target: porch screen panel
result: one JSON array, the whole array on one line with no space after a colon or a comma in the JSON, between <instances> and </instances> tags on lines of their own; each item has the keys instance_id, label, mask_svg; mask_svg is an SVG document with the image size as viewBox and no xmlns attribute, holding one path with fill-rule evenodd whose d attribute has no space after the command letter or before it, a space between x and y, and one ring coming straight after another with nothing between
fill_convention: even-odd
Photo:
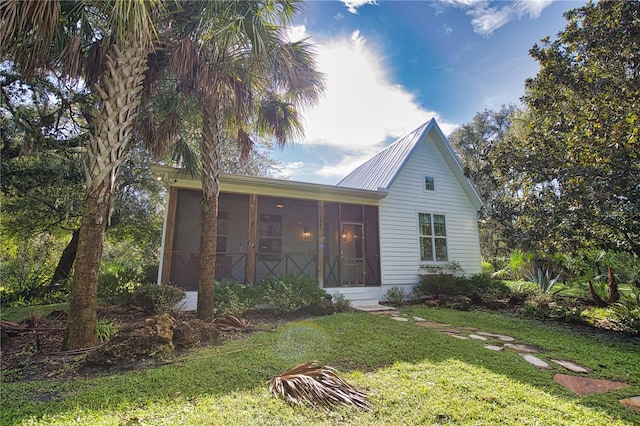
<instances>
[{"instance_id":1,"label":"porch screen panel","mask_svg":"<svg viewBox=\"0 0 640 426\"><path fill-rule=\"evenodd\" d=\"M176 285L186 290L197 290L199 272L202 213L200 204L202 199L201 191L179 189L177 199L173 249L170 280Z\"/></svg>"},{"instance_id":2,"label":"porch screen panel","mask_svg":"<svg viewBox=\"0 0 640 426\"><path fill-rule=\"evenodd\" d=\"M324 263L323 267L324 277L324 287L335 287L339 286L341 281L340 248L339 244L340 232L340 207L338 203L327 202L325 205L325 235L322 244L324 252Z\"/></svg>"},{"instance_id":3,"label":"porch screen panel","mask_svg":"<svg viewBox=\"0 0 640 426\"><path fill-rule=\"evenodd\" d=\"M365 239L365 256L364 260L366 269L365 270L365 284L369 286L381 285L380 272L379 239L378 208L374 206L364 206L364 213Z\"/></svg>"}]
</instances>

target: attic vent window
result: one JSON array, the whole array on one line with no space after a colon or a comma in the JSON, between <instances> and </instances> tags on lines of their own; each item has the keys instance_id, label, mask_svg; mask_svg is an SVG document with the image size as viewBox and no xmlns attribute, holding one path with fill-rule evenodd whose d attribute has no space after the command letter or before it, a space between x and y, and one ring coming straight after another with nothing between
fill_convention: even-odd
<instances>
[{"instance_id":1,"label":"attic vent window","mask_svg":"<svg viewBox=\"0 0 640 426\"><path fill-rule=\"evenodd\" d=\"M432 176L424 176L424 189L427 190L434 191L435 189L434 177Z\"/></svg>"}]
</instances>

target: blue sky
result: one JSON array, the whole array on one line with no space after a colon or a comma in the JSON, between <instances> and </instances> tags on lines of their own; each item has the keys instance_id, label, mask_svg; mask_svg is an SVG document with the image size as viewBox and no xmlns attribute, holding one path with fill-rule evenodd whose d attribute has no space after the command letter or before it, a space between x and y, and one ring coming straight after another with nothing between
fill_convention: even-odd
<instances>
[{"instance_id":1,"label":"blue sky","mask_svg":"<svg viewBox=\"0 0 640 426\"><path fill-rule=\"evenodd\" d=\"M327 88L324 98L317 105L304 111L305 137L282 150L273 150L273 156L281 161L286 175L292 180L334 184L365 160L397 139L434 117L446 134L472 119L475 114L486 108L496 109L507 103L518 103L523 93L525 79L535 76L539 65L528 56L529 49L547 35L553 37L567 25L562 12L583 5L584 1L527 0L515 1L453 0L431 1L395 1L343 0L339 1L309 1L291 31L290 39L308 38L315 46L320 70L326 74Z\"/></svg>"}]
</instances>

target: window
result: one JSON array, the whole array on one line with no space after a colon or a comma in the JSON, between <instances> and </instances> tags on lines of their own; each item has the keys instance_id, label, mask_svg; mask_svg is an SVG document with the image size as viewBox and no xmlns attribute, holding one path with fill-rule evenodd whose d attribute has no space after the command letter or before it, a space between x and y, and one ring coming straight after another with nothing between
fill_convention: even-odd
<instances>
[{"instance_id":1,"label":"window","mask_svg":"<svg viewBox=\"0 0 640 426\"><path fill-rule=\"evenodd\" d=\"M424 189L426 190L433 191L435 190L435 186L434 177L432 176L424 176Z\"/></svg>"},{"instance_id":2,"label":"window","mask_svg":"<svg viewBox=\"0 0 640 426\"><path fill-rule=\"evenodd\" d=\"M421 261L448 261L446 233L445 216L441 215L425 213L419 213L419 228Z\"/></svg>"},{"instance_id":3,"label":"window","mask_svg":"<svg viewBox=\"0 0 640 426\"><path fill-rule=\"evenodd\" d=\"M258 249L261 259L267 261L276 261L280 260L280 256L282 249L282 216L278 215L270 215L264 214L259 216L258 231L259 238L258 243Z\"/></svg>"}]
</instances>

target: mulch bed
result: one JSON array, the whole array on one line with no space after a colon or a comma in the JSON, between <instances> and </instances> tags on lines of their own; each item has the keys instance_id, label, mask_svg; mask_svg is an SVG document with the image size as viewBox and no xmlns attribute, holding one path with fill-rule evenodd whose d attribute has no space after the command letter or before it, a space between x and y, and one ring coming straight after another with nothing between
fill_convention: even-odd
<instances>
[{"instance_id":1,"label":"mulch bed","mask_svg":"<svg viewBox=\"0 0 640 426\"><path fill-rule=\"evenodd\" d=\"M66 311L54 311L50 315L36 320L37 324L28 324L27 331L11 336L9 345L3 346L0 352L0 371L4 382L56 379L71 379L80 377L95 376L103 373L109 369L84 368L84 360L87 354L92 349L85 350L62 352L61 348L66 322ZM142 309L134 306L98 306L98 318L113 322L119 326L138 323L149 317ZM267 312L256 312L246 316L248 320L256 327L260 329L272 329L284 321ZM248 333L226 332L221 335L226 339L240 338ZM173 314L183 319L195 318L195 312L184 311ZM140 368L148 367L150 363L140 363ZM247 332L251 333L254 327ZM24 320L21 325L25 324Z\"/></svg>"}]
</instances>

